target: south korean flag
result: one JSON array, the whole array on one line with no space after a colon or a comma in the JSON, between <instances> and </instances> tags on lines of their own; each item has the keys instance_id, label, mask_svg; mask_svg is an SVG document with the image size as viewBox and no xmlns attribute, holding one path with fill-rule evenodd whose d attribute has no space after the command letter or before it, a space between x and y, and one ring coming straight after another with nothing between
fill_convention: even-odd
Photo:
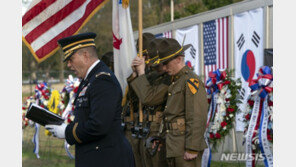
<instances>
[{"instance_id":1,"label":"south korean flag","mask_svg":"<svg viewBox=\"0 0 296 167\"><path fill-rule=\"evenodd\" d=\"M264 49L263 48L264 35L263 30L263 11L262 7L257 9L241 13L234 16L234 42L235 48L234 52L235 62L235 77L238 78L242 81L242 88L239 93L244 97L243 101L239 107L240 110L244 111L246 106L247 100L250 93L249 82L253 79L257 78L256 74L261 66L263 66ZM236 131L244 131L244 125L242 121L242 113L236 116Z\"/></svg>"}]
</instances>

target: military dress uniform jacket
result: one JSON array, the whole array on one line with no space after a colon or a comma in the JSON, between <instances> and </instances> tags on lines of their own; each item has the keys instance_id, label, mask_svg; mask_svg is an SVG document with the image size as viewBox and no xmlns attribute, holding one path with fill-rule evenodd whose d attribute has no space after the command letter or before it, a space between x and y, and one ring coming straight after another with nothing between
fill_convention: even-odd
<instances>
[{"instance_id":1,"label":"military dress uniform jacket","mask_svg":"<svg viewBox=\"0 0 296 167\"><path fill-rule=\"evenodd\" d=\"M107 166L118 167L127 167L134 166L134 160L131 147L124 135L121 126L121 106L122 94L120 86L112 71L101 61L91 70L86 79L82 81L78 89L74 103L75 107L74 113L75 117L74 121L67 126L65 134L67 142L71 145L75 144L75 167Z\"/></svg>"},{"instance_id":2,"label":"military dress uniform jacket","mask_svg":"<svg viewBox=\"0 0 296 167\"><path fill-rule=\"evenodd\" d=\"M207 113L208 105L204 85L195 73L186 66L181 69L179 73L173 76L171 85L166 88L164 84L156 87L152 87L144 76L139 77L133 81L132 85L135 91L140 94L143 93L147 96L143 99L149 99L153 103L158 104L166 95L168 95L164 112L166 129L166 142L167 158L183 156L185 151L193 152L202 151L207 147L204 138L204 134L206 127ZM146 88L140 86L144 84Z\"/></svg>"}]
</instances>

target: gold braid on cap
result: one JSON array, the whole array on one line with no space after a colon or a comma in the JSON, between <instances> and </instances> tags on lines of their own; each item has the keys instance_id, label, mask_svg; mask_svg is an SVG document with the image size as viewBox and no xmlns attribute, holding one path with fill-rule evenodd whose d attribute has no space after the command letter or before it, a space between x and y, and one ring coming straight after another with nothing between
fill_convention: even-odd
<instances>
[{"instance_id":1,"label":"gold braid on cap","mask_svg":"<svg viewBox=\"0 0 296 167\"><path fill-rule=\"evenodd\" d=\"M159 64L160 62L160 61L171 58L172 57L176 55L182 51L183 47L181 47L178 51L170 55L163 58L159 59L153 63L155 64Z\"/></svg>"},{"instance_id":2,"label":"gold braid on cap","mask_svg":"<svg viewBox=\"0 0 296 167\"><path fill-rule=\"evenodd\" d=\"M149 59L144 62L147 64L149 64L149 62L155 59L159 58L159 55L158 55L153 58Z\"/></svg>"},{"instance_id":3,"label":"gold braid on cap","mask_svg":"<svg viewBox=\"0 0 296 167\"><path fill-rule=\"evenodd\" d=\"M67 45L62 48L64 50L70 47L80 43L89 42L94 42L94 39L87 39L83 40L77 41Z\"/></svg>"},{"instance_id":4,"label":"gold braid on cap","mask_svg":"<svg viewBox=\"0 0 296 167\"><path fill-rule=\"evenodd\" d=\"M66 60L68 56L69 57L75 50L85 47L90 46L95 46L95 43L88 43L86 44L80 44L70 49L65 52L65 58Z\"/></svg>"},{"instance_id":5,"label":"gold braid on cap","mask_svg":"<svg viewBox=\"0 0 296 167\"><path fill-rule=\"evenodd\" d=\"M146 49L142 51L143 55L145 53L149 54L148 53L147 49ZM139 53L137 55L139 58Z\"/></svg>"}]
</instances>

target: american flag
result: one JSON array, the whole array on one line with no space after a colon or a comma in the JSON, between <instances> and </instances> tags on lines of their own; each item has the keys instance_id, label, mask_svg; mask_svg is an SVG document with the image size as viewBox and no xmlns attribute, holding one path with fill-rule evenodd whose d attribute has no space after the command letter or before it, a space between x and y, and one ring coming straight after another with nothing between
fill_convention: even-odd
<instances>
[{"instance_id":1,"label":"american flag","mask_svg":"<svg viewBox=\"0 0 296 167\"><path fill-rule=\"evenodd\" d=\"M228 19L229 18L225 17L224 18L220 18L215 20L208 21L203 24L203 34L204 56L204 70L205 74L204 81L206 82L209 72L214 71L217 69L224 69L228 68Z\"/></svg>"},{"instance_id":2,"label":"american flag","mask_svg":"<svg viewBox=\"0 0 296 167\"><path fill-rule=\"evenodd\" d=\"M88 20L109 0L33 0L30 6L27 11L22 18L22 28L23 42L27 45L31 52L38 62L42 62L56 52L58 48L57 40L77 33Z\"/></svg>"},{"instance_id":3,"label":"american flag","mask_svg":"<svg viewBox=\"0 0 296 167\"><path fill-rule=\"evenodd\" d=\"M156 38L172 38L172 31L166 31L168 32L160 33L155 35Z\"/></svg>"}]
</instances>

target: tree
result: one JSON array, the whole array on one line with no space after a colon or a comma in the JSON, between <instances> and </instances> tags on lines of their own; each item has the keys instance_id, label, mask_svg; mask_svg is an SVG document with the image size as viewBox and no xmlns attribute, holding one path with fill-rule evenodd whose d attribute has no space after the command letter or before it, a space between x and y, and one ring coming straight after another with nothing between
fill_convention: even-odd
<instances>
[{"instance_id":1,"label":"tree","mask_svg":"<svg viewBox=\"0 0 296 167\"><path fill-rule=\"evenodd\" d=\"M202 0L202 1L206 7L210 10L224 6L237 2L241 1L243 0Z\"/></svg>"}]
</instances>

